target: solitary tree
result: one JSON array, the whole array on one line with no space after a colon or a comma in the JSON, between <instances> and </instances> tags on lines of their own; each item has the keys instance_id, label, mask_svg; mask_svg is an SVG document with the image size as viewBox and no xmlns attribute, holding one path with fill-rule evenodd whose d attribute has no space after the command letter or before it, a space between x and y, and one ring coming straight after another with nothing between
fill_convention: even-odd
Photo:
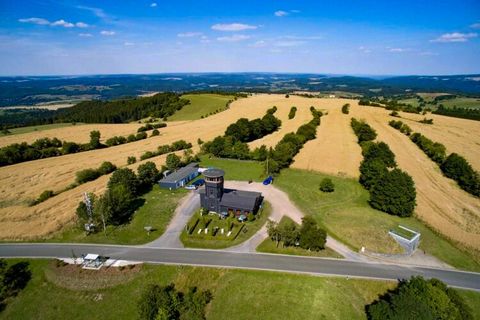
<instances>
[{"instance_id":1,"label":"solitary tree","mask_svg":"<svg viewBox=\"0 0 480 320\"><path fill-rule=\"evenodd\" d=\"M101 138L100 132L95 130L90 132L90 140L89 145L91 149L96 149L100 147L101 146L100 141L100 136Z\"/></svg>"},{"instance_id":2,"label":"solitary tree","mask_svg":"<svg viewBox=\"0 0 480 320\"><path fill-rule=\"evenodd\" d=\"M334 185L331 179L329 178L323 178L320 184L320 190L323 192L329 192L329 193L334 191Z\"/></svg>"},{"instance_id":3,"label":"solitary tree","mask_svg":"<svg viewBox=\"0 0 480 320\"><path fill-rule=\"evenodd\" d=\"M174 170L178 168L180 166L181 160L176 154L172 153L173 154L169 154L166 159L166 165L169 170Z\"/></svg>"},{"instance_id":4,"label":"solitary tree","mask_svg":"<svg viewBox=\"0 0 480 320\"><path fill-rule=\"evenodd\" d=\"M317 223L313 217L309 216L305 216L302 220L302 225L300 229L299 235L300 245L304 249L317 251L321 250L325 248L327 234L324 230L318 227Z\"/></svg>"}]
</instances>

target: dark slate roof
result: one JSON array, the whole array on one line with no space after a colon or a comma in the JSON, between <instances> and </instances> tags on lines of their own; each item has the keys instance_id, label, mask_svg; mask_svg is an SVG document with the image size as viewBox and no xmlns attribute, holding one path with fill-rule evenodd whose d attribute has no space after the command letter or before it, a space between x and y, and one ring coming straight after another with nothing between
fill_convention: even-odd
<instances>
[{"instance_id":1,"label":"dark slate roof","mask_svg":"<svg viewBox=\"0 0 480 320\"><path fill-rule=\"evenodd\" d=\"M175 183L198 171L198 163L190 163L190 164L177 170L166 177L160 180L159 183Z\"/></svg>"},{"instance_id":2,"label":"dark slate roof","mask_svg":"<svg viewBox=\"0 0 480 320\"><path fill-rule=\"evenodd\" d=\"M209 169L205 171L204 170L203 175L206 177L211 178L215 178L222 177L226 174L225 173L223 170L219 169Z\"/></svg>"},{"instance_id":3,"label":"dark slate roof","mask_svg":"<svg viewBox=\"0 0 480 320\"><path fill-rule=\"evenodd\" d=\"M220 204L221 206L235 208L240 208L252 211L255 207L256 199L262 195L258 192L254 192L238 190L225 189Z\"/></svg>"}]
</instances>

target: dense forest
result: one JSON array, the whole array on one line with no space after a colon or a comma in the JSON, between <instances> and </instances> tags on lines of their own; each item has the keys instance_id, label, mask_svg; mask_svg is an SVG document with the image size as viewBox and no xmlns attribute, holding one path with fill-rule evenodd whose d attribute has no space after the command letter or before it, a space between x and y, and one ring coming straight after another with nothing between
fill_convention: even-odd
<instances>
[{"instance_id":1,"label":"dense forest","mask_svg":"<svg viewBox=\"0 0 480 320\"><path fill-rule=\"evenodd\" d=\"M108 123L122 123L134 121L148 117L165 118L173 114L184 106L190 102L185 99L181 99L179 95L174 93L160 93L150 97L131 99L107 101L109 102L95 100L82 102L70 108L59 109L56 119L62 122Z\"/></svg>"},{"instance_id":2,"label":"dense forest","mask_svg":"<svg viewBox=\"0 0 480 320\"><path fill-rule=\"evenodd\" d=\"M188 100L180 98L180 95L173 93L160 93L150 97L116 100L108 101L94 100L82 102L70 108L62 108L55 111L51 110L35 109L0 110L0 127L9 128L22 126L48 124L60 122L108 123L125 123L149 117L160 118L165 118L172 115L190 102Z\"/></svg>"}]
</instances>

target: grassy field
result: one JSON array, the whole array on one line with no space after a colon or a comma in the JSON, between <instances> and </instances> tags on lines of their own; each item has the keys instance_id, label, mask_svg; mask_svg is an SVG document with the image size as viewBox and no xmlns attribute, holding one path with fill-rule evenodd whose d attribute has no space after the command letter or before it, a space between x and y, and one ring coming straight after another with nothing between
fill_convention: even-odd
<instances>
[{"instance_id":1,"label":"grassy field","mask_svg":"<svg viewBox=\"0 0 480 320\"><path fill-rule=\"evenodd\" d=\"M443 104L446 108L451 108L455 106L459 108L467 108L480 109L480 98L456 97L458 98L443 100L439 101L439 104Z\"/></svg>"},{"instance_id":2,"label":"grassy field","mask_svg":"<svg viewBox=\"0 0 480 320\"><path fill-rule=\"evenodd\" d=\"M21 134L33 132L42 131L53 129L55 129L72 126L74 125L72 123L57 123L53 124L32 126L8 129L13 134ZM76 123L75 125L81 125L81 123Z\"/></svg>"},{"instance_id":3,"label":"grassy field","mask_svg":"<svg viewBox=\"0 0 480 320\"><path fill-rule=\"evenodd\" d=\"M180 199L187 194L188 190L180 189L173 191L162 189L157 185L154 185L153 189L149 192L141 197L145 202L134 214L133 218L130 223L118 227L112 226L107 226L107 236L104 235L103 229L96 234L86 235L85 232L78 227L73 227L51 239L47 239L48 242L74 242L97 243L124 244L143 244L154 240L162 234L169 223ZM151 226L154 228L149 235L144 229L145 226Z\"/></svg>"},{"instance_id":4,"label":"grassy field","mask_svg":"<svg viewBox=\"0 0 480 320\"><path fill-rule=\"evenodd\" d=\"M343 257L328 247L323 250L319 251L311 251L298 247L283 247L281 241L278 246L278 248L275 241L273 241L269 238L267 238L255 249L259 252L272 253L279 254L296 255L305 256L324 257L339 258L343 258ZM289 217L285 216L280 220L279 224L283 224L288 221L293 222Z\"/></svg>"},{"instance_id":5,"label":"grassy field","mask_svg":"<svg viewBox=\"0 0 480 320\"><path fill-rule=\"evenodd\" d=\"M181 97L187 99L192 103L185 106L179 111L167 119L170 121L192 120L196 120L202 117L207 117L211 113L224 111L226 109L226 105L229 100L233 100L234 96L229 95L209 94L188 94Z\"/></svg>"},{"instance_id":6,"label":"grassy field","mask_svg":"<svg viewBox=\"0 0 480 320\"><path fill-rule=\"evenodd\" d=\"M213 220L208 227L210 233L206 235L203 233L197 234L198 226L194 232L190 235L184 230L179 238L186 247L219 249L237 245L252 237L266 222L271 212L271 207L268 202L264 201L263 206L257 214L257 218L252 222L244 222L244 226L238 234L236 238L233 238L233 236L241 225L239 222L232 230L232 238L227 238L226 235L221 235L219 231L216 236L212 236L211 232L215 226L226 229L228 228L226 220L218 218L217 216L212 216ZM198 212L197 214L193 216L189 222L189 225L200 216Z\"/></svg>"},{"instance_id":7,"label":"grassy field","mask_svg":"<svg viewBox=\"0 0 480 320\"><path fill-rule=\"evenodd\" d=\"M275 182L276 186L288 193L291 200L306 214L311 214L328 230L328 234L340 240L355 250L359 250L363 246L372 251L387 253L394 252L400 252L400 248L388 234L389 230L401 224L414 230L421 232L421 241L420 248L455 267L463 269L480 271L480 264L473 257L453 246L450 242L439 236L415 218L400 218L372 209L367 202L369 198L368 192L354 179L336 177L309 171L294 169L283 170ZM335 193L323 193L317 189L323 177L330 177L335 185Z\"/></svg>"},{"instance_id":8,"label":"grassy field","mask_svg":"<svg viewBox=\"0 0 480 320\"><path fill-rule=\"evenodd\" d=\"M219 168L225 171L225 180L236 180L240 181L251 180L259 182L266 178L264 171L264 167L262 162L252 161L246 161L231 159L211 158L208 156L202 156L200 162L201 166L206 167L212 167Z\"/></svg>"},{"instance_id":9,"label":"grassy field","mask_svg":"<svg viewBox=\"0 0 480 320\"><path fill-rule=\"evenodd\" d=\"M103 289L90 283L76 284L83 289L72 290L67 288L68 280L64 275L59 279L61 273L50 260L30 260L33 277L28 285L0 314L0 319L138 319L136 301L147 284L154 283L164 285L173 282L179 290L185 291L192 286L212 290L213 300L207 307L207 319L365 319L364 305L370 303L387 290L394 286L394 282L321 277L258 271L234 270L177 266L144 265L133 277L119 285ZM469 301L473 303L478 301L478 293L467 293L472 297ZM71 281L79 282L79 274L71 273ZM124 273L130 272L127 268Z\"/></svg>"}]
</instances>

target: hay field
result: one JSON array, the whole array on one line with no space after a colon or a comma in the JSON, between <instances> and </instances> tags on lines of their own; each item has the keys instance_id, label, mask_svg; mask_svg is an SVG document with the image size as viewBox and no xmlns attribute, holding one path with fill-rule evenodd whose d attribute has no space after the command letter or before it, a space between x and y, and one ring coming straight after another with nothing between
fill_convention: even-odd
<instances>
[{"instance_id":1,"label":"hay field","mask_svg":"<svg viewBox=\"0 0 480 320\"><path fill-rule=\"evenodd\" d=\"M14 143L19 143L24 142L31 143L38 139L47 137L52 138L56 137L61 140L79 143L87 143L90 139L89 135L91 131L96 130L100 131L101 135L101 141L104 141L114 136L126 136L130 134L136 134L138 128L142 126L142 124L134 123L128 123L126 124L84 124L68 125L60 128L60 127L43 130L33 131L25 133L2 136L0 136L0 147L2 147Z\"/></svg>"},{"instance_id":2,"label":"hay field","mask_svg":"<svg viewBox=\"0 0 480 320\"><path fill-rule=\"evenodd\" d=\"M480 121L456 118L432 114L422 115L400 112L402 119L399 119L410 126L414 131L422 134L434 141L444 144L448 152L455 152L463 156L468 160L475 170L480 171ZM422 124L417 121L424 118L433 119L433 125Z\"/></svg>"},{"instance_id":3,"label":"hay field","mask_svg":"<svg viewBox=\"0 0 480 320\"><path fill-rule=\"evenodd\" d=\"M0 239L30 239L46 236L73 222L76 207L85 191L101 193L110 177L105 176L62 193L34 207L28 207L27 202L37 197L42 191L50 189L56 191L63 190L75 180L75 173L81 169L98 167L103 161L110 161L119 166L125 166L128 155L138 157L146 151L153 151L160 145L183 139L194 144L194 150L198 150L197 138L206 141L223 134L227 126L241 117L252 119L263 116L268 108L277 105L278 109L276 116L282 119L282 128L278 132L263 138L261 143L273 145L286 133L292 131L312 118L308 109L311 105L329 112L322 119L317 138L307 143L295 159L293 166L336 174L340 172L357 177L361 152L349 124L351 116L365 120L379 132L378 140L387 142L396 156L399 166L413 177L417 187L417 215L429 225L448 237L480 252L480 200L461 190L454 181L443 177L438 167L415 145L405 136L387 124L392 119L384 109L359 106L354 100L330 99L315 99L292 96L287 99L282 95L260 94L233 102L228 110L200 120L171 122L169 126L160 130L160 136L119 146L53 158L38 160L0 168ZM473 121L434 115L434 126L418 125L430 131L424 133L431 139L445 143L448 151L454 151L454 145L462 146L461 153L474 163L478 148L478 125ZM295 119L288 120L288 111L292 105L298 106ZM351 104L351 112L348 116L341 113L341 106L347 102ZM148 159L159 165L164 163L166 155ZM59 128L51 131L67 130L72 128ZM137 168L139 162L128 167ZM444 136L445 141L440 140L440 136Z\"/></svg>"},{"instance_id":4,"label":"hay field","mask_svg":"<svg viewBox=\"0 0 480 320\"><path fill-rule=\"evenodd\" d=\"M393 117L388 116L389 111L380 108L362 107L352 103L351 112L352 116L361 119L365 119L378 133L377 140L386 142L395 154L399 167L409 173L415 182L417 193L417 206L415 211L418 217L436 230L442 234L466 247L474 249L478 257L480 253L480 200L460 189L454 181L443 176L436 163L431 160L406 136L388 125L388 121ZM445 117L444 121L448 124L456 123L459 119ZM475 148L474 140L470 139L465 143L469 143L471 148ZM465 121L465 125L471 124L469 120L460 120ZM444 132L447 137L453 133Z\"/></svg>"},{"instance_id":5,"label":"hay field","mask_svg":"<svg viewBox=\"0 0 480 320\"><path fill-rule=\"evenodd\" d=\"M251 119L263 116L270 105L261 103L253 103L248 99L240 99L230 105L228 110L204 119L185 122L171 122L168 127L161 129L161 135L143 140L118 146L52 158L37 160L0 168L0 225L0 239L12 239L41 237L52 233L73 220L76 206L81 199L83 191L102 192L108 180L108 176L104 176L96 180L60 194L34 207L27 207L28 201L37 198L42 191L47 190L59 191L64 189L74 181L76 172L83 169L97 167L104 161L110 161L118 166L126 166L127 156L134 156L138 158L146 151L153 151L160 145L169 144L176 140L183 139L194 144L194 150L199 150L196 142L199 137L205 141L213 139L216 135L222 135L228 125L243 116ZM146 160L155 162L159 165L164 164L166 155ZM138 162L130 167L138 166Z\"/></svg>"},{"instance_id":6,"label":"hay field","mask_svg":"<svg viewBox=\"0 0 480 320\"><path fill-rule=\"evenodd\" d=\"M296 131L300 126L308 122L313 119L310 109L312 105L317 108L320 107L314 103L313 99L307 99L302 97L291 95L288 99L281 95L259 95L249 101L258 106L267 106L271 107L276 106L277 110L274 116L281 120L282 124L279 130L262 138L249 143L250 149L252 150L264 144L268 147L274 147L278 141L282 139L285 134ZM296 116L292 119L288 119L288 115L292 106L297 106Z\"/></svg>"},{"instance_id":7,"label":"hay field","mask_svg":"<svg viewBox=\"0 0 480 320\"><path fill-rule=\"evenodd\" d=\"M357 101L345 99L314 99L316 104L328 111L328 115L322 117L320 125L317 130L317 138L307 142L294 159L293 168L312 170L318 171L334 175L354 177L359 177L359 166L362 159L361 153L361 149L357 142L356 137L350 127L350 122L351 116L341 113L341 107L346 103L354 104Z\"/></svg>"}]
</instances>

